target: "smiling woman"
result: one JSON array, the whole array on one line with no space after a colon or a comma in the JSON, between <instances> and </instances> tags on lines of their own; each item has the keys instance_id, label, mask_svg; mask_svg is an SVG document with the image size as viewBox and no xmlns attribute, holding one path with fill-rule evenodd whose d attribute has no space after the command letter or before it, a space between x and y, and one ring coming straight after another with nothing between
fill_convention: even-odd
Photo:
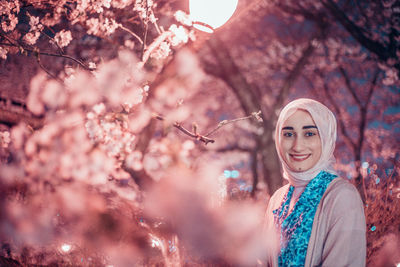
<instances>
[{"instance_id":1,"label":"smiling woman","mask_svg":"<svg viewBox=\"0 0 400 267\"><path fill-rule=\"evenodd\" d=\"M282 155L286 163L291 170L296 172L307 171L317 163L321 155L321 141L318 133L318 129L315 124L311 116L307 111L299 109L285 121L282 130L282 137L280 140L280 146Z\"/></svg>"},{"instance_id":2,"label":"smiling woman","mask_svg":"<svg viewBox=\"0 0 400 267\"><path fill-rule=\"evenodd\" d=\"M283 176L290 182L276 191L269 201L265 219L265 229L272 240L276 235L277 246L270 251L269 266L365 266L366 249L365 228L365 218L362 201L357 190L351 183L337 176L333 168L335 161L333 154L336 140L336 119L332 112L324 105L316 101L302 98L289 103L281 112L276 126L275 139L276 148L283 168Z\"/></svg>"}]
</instances>

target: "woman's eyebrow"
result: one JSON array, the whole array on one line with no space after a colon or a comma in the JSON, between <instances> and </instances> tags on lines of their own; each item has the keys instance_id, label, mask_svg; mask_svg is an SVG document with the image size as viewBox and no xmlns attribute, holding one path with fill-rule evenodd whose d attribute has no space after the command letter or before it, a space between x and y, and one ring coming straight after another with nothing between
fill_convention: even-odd
<instances>
[{"instance_id":1,"label":"woman's eyebrow","mask_svg":"<svg viewBox=\"0 0 400 267\"><path fill-rule=\"evenodd\" d=\"M303 126L303 129L308 129L313 128L318 129L316 126L312 125L307 125L309 126Z\"/></svg>"},{"instance_id":2,"label":"woman's eyebrow","mask_svg":"<svg viewBox=\"0 0 400 267\"><path fill-rule=\"evenodd\" d=\"M290 126L285 126L287 127L283 127L282 130L294 130L294 128Z\"/></svg>"},{"instance_id":3,"label":"woman's eyebrow","mask_svg":"<svg viewBox=\"0 0 400 267\"><path fill-rule=\"evenodd\" d=\"M302 129L309 129L313 128L318 129L316 126L312 125L305 125L307 126L303 126ZM294 128L290 126L285 126L287 127L283 127L282 130L294 130Z\"/></svg>"}]
</instances>

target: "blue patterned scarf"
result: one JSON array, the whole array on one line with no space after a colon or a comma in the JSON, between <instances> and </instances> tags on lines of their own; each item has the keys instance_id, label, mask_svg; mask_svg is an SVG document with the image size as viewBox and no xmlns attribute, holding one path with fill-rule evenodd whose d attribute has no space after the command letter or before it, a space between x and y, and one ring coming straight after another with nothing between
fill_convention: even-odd
<instances>
[{"instance_id":1,"label":"blue patterned scarf","mask_svg":"<svg viewBox=\"0 0 400 267\"><path fill-rule=\"evenodd\" d=\"M337 176L326 172L321 171L316 177L309 182L294 207L293 211L288 216L290 201L295 187L290 186L288 192L284 197L281 206L277 209L273 211L275 224L280 231L280 245L281 249L278 258L278 265L281 267L297 267L304 266L309 240L311 233L314 218L317 208L324 193L329 184Z\"/></svg>"}]
</instances>

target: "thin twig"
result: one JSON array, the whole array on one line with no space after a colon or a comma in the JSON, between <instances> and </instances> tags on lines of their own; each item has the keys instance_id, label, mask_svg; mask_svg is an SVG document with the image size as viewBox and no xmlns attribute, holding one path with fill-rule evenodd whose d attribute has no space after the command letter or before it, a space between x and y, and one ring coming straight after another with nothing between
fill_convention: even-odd
<instances>
[{"instance_id":1,"label":"thin twig","mask_svg":"<svg viewBox=\"0 0 400 267\"><path fill-rule=\"evenodd\" d=\"M345 81L346 87L353 97L353 98L360 109L363 108L363 105L361 101L354 88L351 84L351 82L350 78L345 71L343 67L339 67L339 70L342 75L343 76Z\"/></svg>"},{"instance_id":2,"label":"thin twig","mask_svg":"<svg viewBox=\"0 0 400 267\"><path fill-rule=\"evenodd\" d=\"M14 43L9 37L5 35L0 33L1 36L3 37L10 43L9 46L13 46L18 47L21 51L21 52L25 51L37 54L49 56L67 58L65 59L69 59L75 62L86 70L90 71L93 70L93 69L89 67L84 63L80 60L68 55L62 54L55 54L48 52L42 52L36 49L28 48L24 46L17 42ZM3 44L6 45L8 44Z\"/></svg>"},{"instance_id":3,"label":"thin twig","mask_svg":"<svg viewBox=\"0 0 400 267\"><path fill-rule=\"evenodd\" d=\"M93 69L89 67L84 63L80 60L68 55L59 54L55 54L47 52L37 52L41 55L51 56L56 57L60 57L69 59L75 62L81 66L86 70L90 71L93 70ZM34 52L34 50L25 48L25 50L29 51L30 52Z\"/></svg>"},{"instance_id":4,"label":"thin twig","mask_svg":"<svg viewBox=\"0 0 400 267\"><path fill-rule=\"evenodd\" d=\"M148 9L149 9L148 5L148 1L146 0L146 17L143 22L144 24L144 33L142 47L141 53L141 57L140 57L143 62L146 62L142 59L144 59L144 54L146 47L147 38L148 30L148 23L149 19L148 18L149 14Z\"/></svg>"},{"instance_id":5,"label":"thin twig","mask_svg":"<svg viewBox=\"0 0 400 267\"><path fill-rule=\"evenodd\" d=\"M119 28L120 28L125 31L129 33L138 40L141 45L143 44L143 42L141 38L135 33L121 24L118 24Z\"/></svg>"},{"instance_id":6,"label":"thin twig","mask_svg":"<svg viewBox=\"0 0 400 267\"><path fill-rule=\"evenodd\" d=\"M219 123L218 126L207 134L203 135L197 133L197 126L193 127L193 131L190 131L185 128L178 122L174 122L173 126L181 131L185 134L200 141L205 143L206 145L209 143L213 143L216 141L215 140L208 137L209 136L214 133L218 130L225 125L239 121L248 119L253 118L257 119L259 121L261 120L260 113L261 115L261 111L257 111L259 112L253 112L251 115L244 117L231 120L224 120ZM163 121L166 119L160 115L154 115L155 118L159 120Z\"/></svg>"},{"instance_id":7,"label":"thin twig","mask_svg":"<svg viewBox=\"0 0 400 267\"><path fill-rule=\"evenodd\" d=\"M63 53L64 55L64 51L62 47L50 36L42 30L40 32L46 37L53 43L56 45L62 55Z\"/></svg>"},{"instance_id":8,"label":"thin twig","mask_svg":"<svg viewBox=\"0 0 400 267\"><path fill-rule=\"evenodd\" d=\"M329 86L326 81L323 84L323 88L326 96L328 100L332 105L334 109L336 114L339 118L338 123L340 126L339 128L341 132L345 138L344 139L345 143L354 149L355 149L356 145L356 144L351 138L347 132L342 114L339 107L335 101L334 100L333 96L331 95ZM316 75L321 76L319 77L323 78L322 74L318 71L316 71Z\"/></svg>"},{"instance_id":9,"label":"thin twig","mask_svg":"<svg viewBox=\"0 0 400 267\"><path fill-rule=\"evenodd\" d=\"M185 134L200 141L205 143L206 146L209 143L213 143L216 141L205 136L195 133L192 132L183 127L180 123L176 122L172 125L176 128L181 131ZM163 116L157 115L153 116L157 119L162 121L165 120Z\"/></svg>"},{"instance_id":10,"label":"thin twig","mask_svg":"<svg viewBox=\"0 0 400 267\"><path fill-rule=\"evenodd\" d=\"M153 24L154 25L156 29L158 34L161 34L163 32L158 25L156 21L154 21Z\"/></svg>"},{"instance_id":11,"label":"thin twig","mask_svg":"<svg viewBox=\"0 0 400 267\"><path fill-rule=\"evenodd\" d=\"M156 30L159 35L163 32L160 28L157 23L157 20L153 20L155 21L152 21L153 25L154 25ZM154 17L154 13L152 9L151 12Z\"/></svg>"},{"instance_id":12,"label":"thin twig","mask_svg":"<svg viewBox=\"0 0 400 267\"><path fill-rule=\"evenodd\" d=\"M148 28L148 23L146 20L145 25L145 29L144 33L143 42L141 53L141 60L144 61L143 58L144 60L144 55L146 47L147 38Z\"/></svg>"},{"instance_id":13,"label":"thin twig","mask_svg":"<svg viewBox=\"0 0 400 267\"><path fill-rule=\"evenodd\" d=\"M6 39L10 43L9 46L13 46L17 47L22 51L20 52L27 51L33 53L37 53L41 55L55 57L60 57L69 59L75 62L86 70L90 70L89 71L93 70L93 69L89 67L84 63L80 60L70 56L62 54L55 54L48 52L41 52L36 48L28 48L24 46L18 42L17 41L15 42L8 37L7 35L3 34L0 31L0 35Z\"/></svg>"},{"instance_id":14,"label":"thin twig","mask_svg":"<svg viewBox=\"0 0 400 267\"><path fill-rule=\"evenodd\" d=\"M64 82L59 78L50 72L50 71L45 68L41 62L40 58L40 54L38 52L36 55L37 62L40 68L46 72L49 76L58 81L62 83Z\"/></svg>"},{"instance_id":15,"label":"thin twig","mask_svg":"<svg viewBox=\"0 0 400 267\"><path fill-rule=\"evenodd\" d=\"M160 44L172 35L172 33L168 31L165 31L152 42L148 48L147 48L142 57L142 60L137 67L142 68L149 58L151 54L156 48L160 46Z\"/></svg>"},{"instance_id":16,"label":"thin twig","mask_svg":"<svg viewBox=\"0 0 400 267\"><path fill-rule=\"evenodd\" d=\"M232 123L234 123L238 121L245 120L249 119L254 117L255 119L260 120L261 111L257 111L259 112L254 112L250 115L245 117L233 119L231 120L224 120L220 122L216 128L212 130L208 133L203 136L205 136L207 137L213 134L217 131L222 127L225 125Z\"/></svg>"}]
</instances>

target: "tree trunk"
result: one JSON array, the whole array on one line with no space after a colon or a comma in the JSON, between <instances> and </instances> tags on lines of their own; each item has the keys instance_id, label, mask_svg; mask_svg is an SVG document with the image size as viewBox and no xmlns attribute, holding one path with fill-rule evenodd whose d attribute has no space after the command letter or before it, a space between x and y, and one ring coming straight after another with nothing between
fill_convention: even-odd
<instances>
[{"instance_id":1,"label":"tree trunk","mask_svg":"<svg viewBox=\"0 0 400 267\"><path fill-rule=\"evenodd\" d=\"M238 99L241 104L243 111L248 115L259 110L263 110L261 105L260 99L257 95L257 89L247 81L234 61L228 50L223 43L219 40L217 36L212 36L207 43L216 59L217 66L206 66L206 72L217 77L222 79L231 89ZM280 166L272 136L274 129L274 122L276 119L276 115L269 116L267 120L263 113L261 116L263 120L263 134L257 137L256 143L257 145L256 151L261 157L261 163L264 180L268 187L269 194L273 194L282 184L282 180L280 170ZM253 181L253 191L257 185L256 181Z\"/></svg>"}]
</instances>

